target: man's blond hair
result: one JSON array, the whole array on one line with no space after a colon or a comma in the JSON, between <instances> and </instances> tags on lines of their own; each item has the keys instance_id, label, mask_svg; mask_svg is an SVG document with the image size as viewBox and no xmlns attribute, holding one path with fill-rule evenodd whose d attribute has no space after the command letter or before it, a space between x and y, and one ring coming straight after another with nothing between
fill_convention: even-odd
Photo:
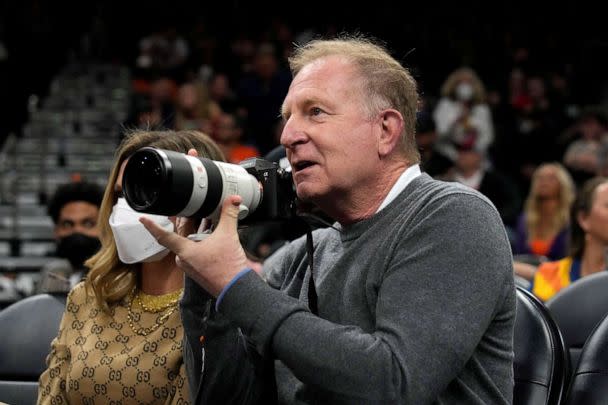
<instances>
[{"instance_id":1,"label":"man's blond hair","mask_svg":"<svg viewBox=\"0 0 608 405\"><path fill-rule=\"evenodd\" d=\"M420 158L415 139L416 114L418 101L417 85L410 72L391 56L385 48L360 35L343 35L335 39L323 40L314 40L297 48L289 61L290 68L294 77L298 74L303 67L319 59L334 56L343 57L354 66L361 79L361 88L364 108L370 119L383 109L392 108L400 112L404 120L404 130L402 134L401 148L406 158L412 163L418 163Z\"/></svg>"}]
</instances>

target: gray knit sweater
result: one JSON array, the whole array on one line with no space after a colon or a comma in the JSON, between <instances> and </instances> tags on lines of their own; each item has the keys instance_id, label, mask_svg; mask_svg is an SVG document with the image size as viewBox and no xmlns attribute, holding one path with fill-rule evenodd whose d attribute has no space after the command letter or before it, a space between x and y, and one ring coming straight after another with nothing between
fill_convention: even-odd
<instances>
[{"instance_id":1,"label":"gray knit sweater","mask_svg":"<svg viewBox=\"0 0 608 405\"><path fill-rule=\"evenodd\" d=\"M507 238L497 211L487 199L475 191L455 184L436 181L424 174L411 182L395 200L371 218L337 230L329 228L314 232L314 277L318 298L319 316L314 315L307 310L307 290L309 275L305 239L299 239L281 249L264 265L266 282L252 272L239 279L224 296L219 311L242 329L263 356L273 356L277 359L276 376L280 403L308 403L511 404L513 390L512 341L515 306L512 259Z\"/></svg>"}]
</instances>

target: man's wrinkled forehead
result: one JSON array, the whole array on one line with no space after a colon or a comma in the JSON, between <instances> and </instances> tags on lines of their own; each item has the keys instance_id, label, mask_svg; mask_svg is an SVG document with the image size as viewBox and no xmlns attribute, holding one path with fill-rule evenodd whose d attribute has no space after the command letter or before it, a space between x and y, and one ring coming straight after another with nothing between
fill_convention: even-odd
<instances>
[{"instance_id":1,"label":"man's wrinkled forehead","mask_svg":"<svg viewBox=\"0 0 608 405\"><path fill-rule=\"evenodd\" d=\"M339 56L332 56L320 58L304 66L294 78L290 86L288 94L284 101L281 111L284 117L290 110L290 103L293 103L295 97L299 98L303 97L314 101L315 98L327 96L333 98L341 92L346 97L360 95L360 78L356 69L346 58Z\"/></svg>"},{"instance_id":2,"label":"man's wrinkled forehead","mask_svg":"<svg viewBox=\"0 0 608 405\"><path fill-rule=\"evenodd\" d=\"M335 74L343 74L341 75L355 74L355 67L351 61L347 57L339 55L330 55L315 59L302 67L295 76L292 82L292 85L296 84L303 80L320 75L331 76Z\"/></svg>"}]
</instances>

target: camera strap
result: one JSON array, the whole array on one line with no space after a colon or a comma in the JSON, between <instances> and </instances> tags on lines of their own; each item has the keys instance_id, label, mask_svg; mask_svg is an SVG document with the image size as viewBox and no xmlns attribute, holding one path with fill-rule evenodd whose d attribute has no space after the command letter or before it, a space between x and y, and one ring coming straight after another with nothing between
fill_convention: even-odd
<instances>
[{"instance_id":1,"label":"camera strap","mask_svg":"<svg viewBox=\"0 0 608 405\"><path fill-rule=\"evenodd\" d=\"M331 228L339 232L342 231L321 217L312 213L303 211L304 212L298 212L298 216L303 220L306 225L306 237L307 255L310 271L310 275L307 294L309 309L313 314L318 315L318 298L314 281L314 262L313 258L314 254L314 249L312 232L315 227L315 223Z\"/></svg>"},{"instance_id":2,"label":"camera strap","mask_svg":"<svg viewBox=\"0 0 608 405\"><path fill-rule=\"evenodd\" d=\"M310 275L308 289L308 302L310 311L314 314L318 316L318 298L314 281L314 262L313 258L314 250L312 232L312 227L309 226L307 231L306 238L307 252L308 262L310 270Z\"/></svg>"}]
</instances>

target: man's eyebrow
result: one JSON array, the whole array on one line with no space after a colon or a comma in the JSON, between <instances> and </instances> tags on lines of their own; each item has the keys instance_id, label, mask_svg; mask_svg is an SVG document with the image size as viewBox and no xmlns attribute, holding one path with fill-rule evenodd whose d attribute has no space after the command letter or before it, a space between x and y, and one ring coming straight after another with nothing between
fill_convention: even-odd
<instances>
[{"instance_id":1,"label":"man's eyebrow","mask_svg":"<svg viewBox=\"0 0 608 405\"><path fill-rule=\"evenodd\" d=\"M298 107L304 109L304 110L315 104L323 104L323 102L320 98L312 96L305 99L299 102L298 103ZM281 107L281 114L282 118L286 120L290 116L291 112L290 108L284 104Z\"/></svg>"}]
</instances>

